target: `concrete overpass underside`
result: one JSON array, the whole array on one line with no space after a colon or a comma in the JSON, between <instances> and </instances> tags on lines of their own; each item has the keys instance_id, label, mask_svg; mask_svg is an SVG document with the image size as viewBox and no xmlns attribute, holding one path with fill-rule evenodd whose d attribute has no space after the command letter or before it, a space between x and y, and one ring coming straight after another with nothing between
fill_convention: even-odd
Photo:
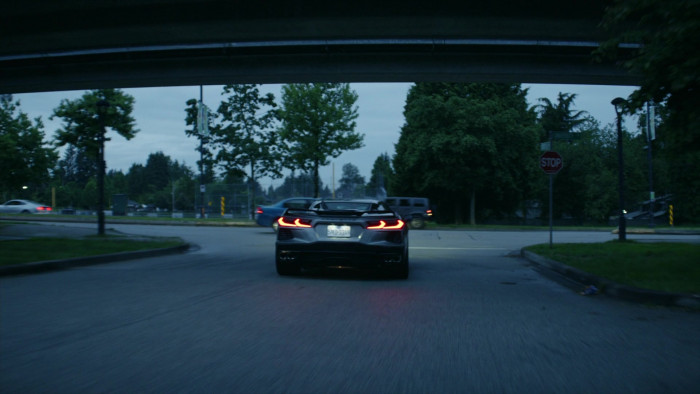
<instances>
[{"instance_id":1,"label":"concrete overpass underside","mask_svg":"<svg viewBox=\"0 0 700 394\"><path fill-rule=\"evenodd\" d=\"M313 1L294 2L277 0L256 1L138 0L43 0L20 2L4 0L0 18L0 93L11 93L115 87L139 87L239 83L476 81L634 85L638 80L614 64L595 63L590 54L604 37L599 26L607 0L534 0L527 2L507 0L447 2L397 1L375 2L360 0L349 2Z\"/></svg>"}]
</instances>

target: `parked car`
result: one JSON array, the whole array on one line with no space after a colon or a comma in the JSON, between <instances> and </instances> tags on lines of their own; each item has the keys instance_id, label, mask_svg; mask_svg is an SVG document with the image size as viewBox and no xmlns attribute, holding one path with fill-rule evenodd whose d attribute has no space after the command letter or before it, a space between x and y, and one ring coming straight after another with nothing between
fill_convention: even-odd
<instances>
[{"instance_id":1,"label":"parked car","mask_svg":"<svg viewBox=\"0 0 700 394\"><path fill-rule=\"evenodd\" d=\"M414 229L423 229L427 220L432 220L433 212L430 206L429 199L421 197L387 197L385 200L386 204L393 210Z\"/></svg>"},{"instance_id":2,"label":"parked car","mask_svg":"<svg viewBox=\"0 0 700 394\"><path fill-rule=\"evenodd\" d=\"M309 207L311 203L319 199L308 197L294 197L282 200L272 205L266 206L258 206L256 209L255 218L258 225L266 227L272 227L273 231L277 232L278 224L277 219L282 216L286 209L293 208L305 209Z\"/></svg>"},{"instance_id":3,"label":"parked car","mask_svg":"<svg viewBox=\"0 0 700 394\"><path fill-rule=\"evenodd\" d=\"M52 207L32 201L28 200L14 199L16 200L10 200L1 205L0 206L0 213L5 213L28 214L37 213L42 214L51 213Z\"/></svg>"},{"instance_id":4,"label":"parked car","mask_svg":"<svg viewBox=\"0 0 700 394\"><path fill-rule=\"evenodd\" d=\"M302 268L365 268L385 271L400 279L406 279L409 273L408 252L408 227L402 219L383 202L376 200L322 200L314 202L309 208L288 208L278 220L279 227L275 249L275 258L276 268L279 275L295 275L300 273Z\"/></svg>"}]
</instances>

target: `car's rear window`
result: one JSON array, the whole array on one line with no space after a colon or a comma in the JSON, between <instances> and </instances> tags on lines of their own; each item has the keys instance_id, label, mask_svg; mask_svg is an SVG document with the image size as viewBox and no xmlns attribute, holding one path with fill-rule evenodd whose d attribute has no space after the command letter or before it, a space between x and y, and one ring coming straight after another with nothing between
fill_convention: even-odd
<instances>
[{"instance_id":1,"label":"car's rear window","mask_svg":"<svg viewBox=\"0 0 700 394\"><path fill-rule=\"evenodd\" d=\"M309 201L305 200L290 200L284 204L286 208L301 209L305 209L309 207L310 203Z\"/></svg>"},{"instance_id":2,"label":"car's rear window","mask_svg":"<svg viewBox=\"0 0 700 394\"><path fill-rule=\"evenodd\" d=\"M370 211L372 207L372 203L358 202L325 202L321 205L322 209L329 210L342 210L365 211Z\"/></svg>"}]
</instances>

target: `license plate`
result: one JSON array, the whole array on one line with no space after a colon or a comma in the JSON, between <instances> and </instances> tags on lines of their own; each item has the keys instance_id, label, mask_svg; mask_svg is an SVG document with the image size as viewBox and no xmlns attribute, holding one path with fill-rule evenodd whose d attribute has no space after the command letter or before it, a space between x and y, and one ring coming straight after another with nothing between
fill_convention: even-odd
<instances>
[{"instance_id":1,"label":"license plate","mask_svg":"<svg viewBox=\"0 0 700 394\"><path fill-rule=\"evenodd\" d=\"M346 225L337 226L335 225L329 225L327 229L327 236L330 237L344 237L346 238L351 236L351 227Z\"/></svg>"}]
</instances>

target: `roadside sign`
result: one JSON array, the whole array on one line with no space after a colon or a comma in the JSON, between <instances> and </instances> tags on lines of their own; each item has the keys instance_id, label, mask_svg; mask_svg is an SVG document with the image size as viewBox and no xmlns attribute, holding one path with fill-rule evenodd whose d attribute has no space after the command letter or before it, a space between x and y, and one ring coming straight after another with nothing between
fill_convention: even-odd
<instances>
[{"instance_id":1,"label":"roadside sign","mask_svg":"<svg viewBox=\"0 0 700 394\"><path fill-rule=\"evenodd\" d=\"M553 151L547 151L541 155L539 163L540 168L547 174L555 174L559 172L563 167L563 161L561 156L557 152Z\"/></svg>"},{"instance_id":2,"label":"roadside sign","mask_svg":"<svg viewBox=\"0 0 700 394\"><path fill-rule=\"evenodd\" d=\"M201 101L198 105L197 122L197 129L199 134L203 136L208 137L209 136L208 117L208 109Z\"/></svg>"}]
</instances>

